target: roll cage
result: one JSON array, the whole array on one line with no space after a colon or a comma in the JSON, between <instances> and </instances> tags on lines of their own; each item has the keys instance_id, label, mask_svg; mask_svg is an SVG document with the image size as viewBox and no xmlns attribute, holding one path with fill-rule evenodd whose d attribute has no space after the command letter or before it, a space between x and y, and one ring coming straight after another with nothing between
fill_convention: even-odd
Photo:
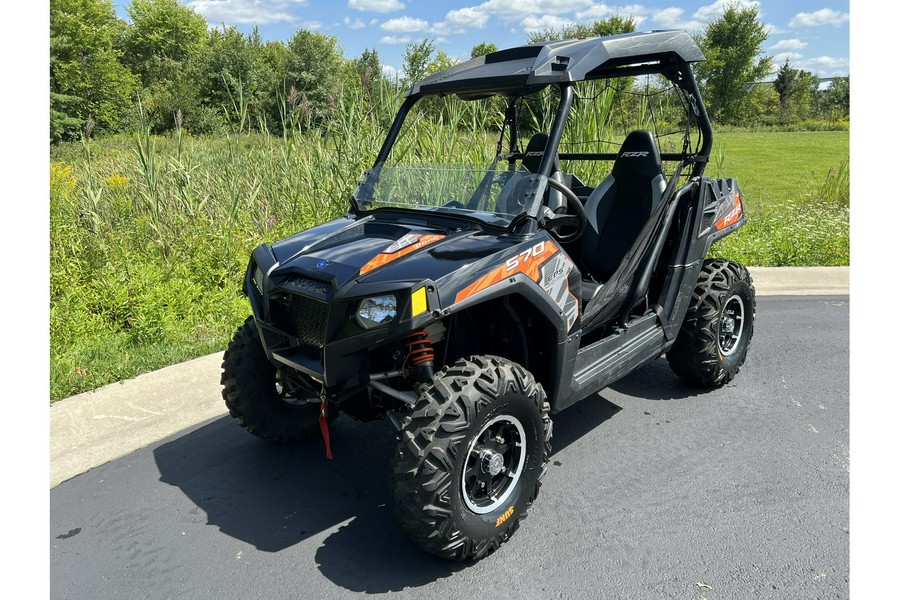
<instances>
[{"instance_id":1,"label":"roll cage","mask_svg":"<svg viewBox=\"0 0 900 600\"><path fill-rule=\"evenodd\" d=\"M557 152L569 112L575 99L575 85L579 82L659 74L673 84L682 94L686 108L697 125L699 136L696 144L685 144L681 152L663 152L660 159L679 162L678 170L690 164L690 176L701 176L709 159L713 137L711 124L689 64L706 59L691 36L684 30L629 33L611 36L537 43L494 52L453 66L415 83L410 87L377 157L373 167L380 167L387 160L405 119L414 105L425 97L455 95L463 100L475 100L495 96L506 97L508 101L497 156L510 161L510 165L525 158L519 147L516 112L518 100L552 86L558 88L559 100L549 133L545 151L537 172L546 177L551 177L555 159L575 161L613 161L618 154L606 152ZM509 153L502 153L503 134L509 130Z\"/></svg>"}]
</instances>

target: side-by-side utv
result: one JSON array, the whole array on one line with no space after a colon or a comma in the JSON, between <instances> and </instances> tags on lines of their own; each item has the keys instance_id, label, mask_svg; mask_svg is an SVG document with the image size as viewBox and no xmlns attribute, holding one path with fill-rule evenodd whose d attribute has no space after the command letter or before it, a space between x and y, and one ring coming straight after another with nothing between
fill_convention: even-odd
<instances>
[{"instance_id":1,"label":"side-by-side utv","mask_svg":"<svg viewBox=\"0 0 900 600\"><path fill-rule=\"evenodd\" d=\"M360 420L387 418L396 428L398 442L390 480L401 525L424 549L448 559L480 558L493 551L515 531L535 499L551 452L552 416L664 354L675 373L694 384L713 387L730 381L745 361L754 326L755 292L747 269L731 261L705 258L713 243L745 224L741 195L735 180L704 177L714 137L690 64L705 59L689 34L682 31L649 32L541 43L498 51L454 66L412 85L371 169L363 175L344 216L253 251L243 286L253 311L225 351L222 381L228 411L250 432L269 441L290 441L321 431L329 449L328 425L340 411ZM481 115L479 128L440 115L446 102L460 115ZM447 138L422 134L422 122L453 127ZM627 115L638 116L633 130L619 121ZM459 150L434 157L434 147L452 147Z\"/></svg>"}]
</instances>

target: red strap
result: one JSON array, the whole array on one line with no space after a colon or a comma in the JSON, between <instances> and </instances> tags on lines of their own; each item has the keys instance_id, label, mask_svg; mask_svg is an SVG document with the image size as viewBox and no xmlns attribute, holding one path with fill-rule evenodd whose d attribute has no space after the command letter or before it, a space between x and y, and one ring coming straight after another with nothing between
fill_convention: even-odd
<instances>
[{"instance_id":1,"label":"red strap","mask_svg":"<svg viewBox=\"0 0 900 600\"><path fill-rule=\"evenodd\" d=\"M330 438L328 425L326 415L327 417L327 403L323 401L322 403L322 407L319 418L319 423L325 445L326 453L326 458L333 461L333 457L330 446Z\"/></svg>"}]
</instances>

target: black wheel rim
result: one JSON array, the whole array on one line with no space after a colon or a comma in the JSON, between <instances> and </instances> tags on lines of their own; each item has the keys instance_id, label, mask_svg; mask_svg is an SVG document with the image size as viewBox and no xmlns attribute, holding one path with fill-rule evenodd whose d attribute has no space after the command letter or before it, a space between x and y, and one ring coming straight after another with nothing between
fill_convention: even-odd
<instances>
[{"instance_id":1,"label":"black wheel rim","mask_svg":"<svg viewBox=\"0 0 900 600\"><path fill-rule=\"evenodd\" d=\"M469 444L466 455L461 478L462 497L467 507L472 511L478 514L490 513L505 502L513 492L524 470L526 451L526 441L524 429L520 421L511 415L500 415L485 424Z\"/></svg>"},{"instance_id":2,"label":"black wheel rim","mask_svg":"<svg viewBox=\"0 0 900 600\"><path fill-rule=\"evenodd\" d=\"M719 331L718 344L719 350L723 356L730 356L736 351L740 343L744 327L744 317L745 313L743 300L737 295L733 295L728 298L725 304L719 324Z\"/></svg>"}]
</instances>

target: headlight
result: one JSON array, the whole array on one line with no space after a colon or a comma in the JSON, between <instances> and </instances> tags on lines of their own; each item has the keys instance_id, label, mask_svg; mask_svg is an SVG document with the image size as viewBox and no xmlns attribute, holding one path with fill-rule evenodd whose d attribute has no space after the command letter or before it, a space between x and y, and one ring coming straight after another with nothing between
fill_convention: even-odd
<instances>
[{"instance_id":1,"label":"headlight","mask_svg":"<svg viewBox=\"0 0 900 600\"><path fill-rule=\"evenodd\" d=\"M397 311L397 299L393 294L364 299L360 304L356 314L358 322L366 329L370 329L377 326L389 323L396 317Z\"/></svg>"},{"instance_id":2,"label":"headlight","mask_svg":"<svg viewBox=\"0 0 900 600\"><path fill-rule=\"evenodd\" d=\"M252 280L259 293L262 294L263 292L263 284L264 274L262 270L258 265L254 263L252 274Z\"/></svg>"}]
</instances>

